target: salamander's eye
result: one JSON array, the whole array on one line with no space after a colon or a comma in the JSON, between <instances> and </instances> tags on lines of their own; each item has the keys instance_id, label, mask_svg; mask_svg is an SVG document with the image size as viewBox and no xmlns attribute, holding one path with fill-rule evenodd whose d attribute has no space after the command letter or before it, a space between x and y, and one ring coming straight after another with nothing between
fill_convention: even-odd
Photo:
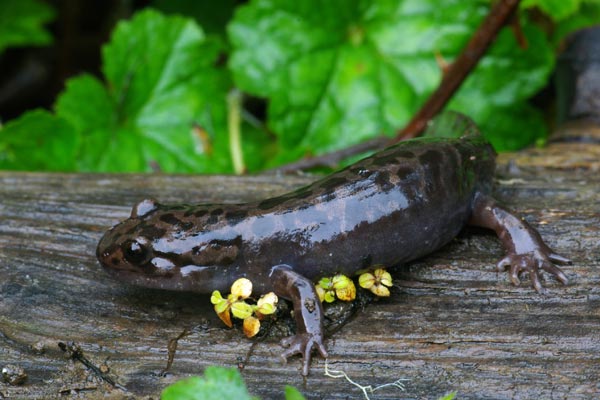
<instances>
[{"instance_id":1,"label":"salamander's eye","mask_svg":"<svg viewBox=\"0 0 600 400\"><path fill-rule=\"evenodd\" d=\"M145 248L139 241L135 240L130 240L125 242L123 246L124 252L124 256L127 261L131 263L136 264L143 262L146 258L147 252Z\"/></svg>"}]
</instances>

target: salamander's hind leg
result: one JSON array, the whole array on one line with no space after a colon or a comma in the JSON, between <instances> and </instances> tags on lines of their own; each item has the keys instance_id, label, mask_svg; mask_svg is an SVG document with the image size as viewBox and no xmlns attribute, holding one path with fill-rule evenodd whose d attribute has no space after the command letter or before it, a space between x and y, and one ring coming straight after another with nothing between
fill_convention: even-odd
<instances>
[{"instance_id":1,"label":"salamander's hind leg","mask_svg":"<svg viewBox=\"0 0 600 400\"><path fill-rule=\"evenodd\" d=\"M540 279L540 272L543 270L553 275L563 284L567 284L568 280L565 274L555 264L563 265L572 264L570 260L553 252L543 241L538 232L525 221L516 216L507 209L501 206L491 197L478 193L474 197L472 214L468 224L494 230L507 251L507 255L496 265L500 271L509 268L510 279L513 284L518 285L520 273L524 272L528 273L533 286L540 293L544 291Z\"/></svg>"}]
</instances>

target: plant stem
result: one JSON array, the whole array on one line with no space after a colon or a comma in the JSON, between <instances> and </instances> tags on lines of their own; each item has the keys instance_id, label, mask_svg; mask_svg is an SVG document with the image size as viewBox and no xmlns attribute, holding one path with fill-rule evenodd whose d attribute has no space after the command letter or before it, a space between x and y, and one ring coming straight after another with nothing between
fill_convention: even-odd
<instances>
[{"instance_id":1,"label":"plant stem","mask_svg":"<svg viewBox=\"0 0 600 400\"><path fill-rule=\"evenodd\" d=\"M241 144L241 107L242 95L240 91L236 89L232 89L227 96L228 114L228 123L229 145L230 152L233 164L234 172L239 175L244 173L246 169L244 162Z\"/></svg>"}]
</instances>

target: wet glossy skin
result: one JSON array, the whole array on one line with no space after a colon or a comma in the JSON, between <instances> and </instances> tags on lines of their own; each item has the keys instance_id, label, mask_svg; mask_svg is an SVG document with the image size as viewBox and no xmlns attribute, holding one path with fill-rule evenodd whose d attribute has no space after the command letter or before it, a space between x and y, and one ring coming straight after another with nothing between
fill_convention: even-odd
<instances>
[{"instance_id":1,"label":"wet glossy skin","mask_svg":"<svg viewBox=\"0 0 600 400\"><path fill-rule=\"evenodd\" d=\"M488 195L491 189L495 154L491 146L478 134L456 139L422 139L404 142L375 154L312 184L287 194L257 202L235 205L213 204L166 206L147 199L134 207L131 217L109 230L98 244L97 256L103 266L121 280L149 287L210 293L215 290L227 291L234 280L244 276L251 280L258 293L272 291L293 301L298 333L287 342L290 347L282 356L300 353L304 356L303 374L307 374L312 349L316 348L326 357L322 331L322 310L311 281L340 272L350 275L358 270L378 264L392 266L429 254L450 241L467 223L495 229L509 253L500 266L511 265L511 279L517 284L519 272L528 271L536 289L540 290L539 269L545 269L566 284L566 277L552 262L565 263L569 261L552 252L529 225L498 205Z\"/></svg>"}]
</instances>

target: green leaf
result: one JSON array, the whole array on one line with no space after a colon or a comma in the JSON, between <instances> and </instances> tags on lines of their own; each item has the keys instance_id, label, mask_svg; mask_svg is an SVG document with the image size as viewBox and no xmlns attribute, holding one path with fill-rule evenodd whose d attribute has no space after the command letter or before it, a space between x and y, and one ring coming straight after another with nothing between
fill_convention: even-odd
<instances>
[{"instance_id":1,"label":"green leaf","mask_svg":"<svg viewBox=\"0 0 600 400\"><path fill-rule=\"evenodd\" d=\"M517 150L546 135L547 128L539 112L525 102L546 84L554 67L554 54L543 33L539 28L523 23L523 32L528 46L524 49L519 47L513 34L508 30L501 31L492 47L473 72L465 81L446 108L467 114L473 119L498 151Z\"/></svg>"},{"instance_id":2,"label":"green leaf","mask_svg":"<svg viewBox=\"0 0 600 400\"><path fill-rule=\"evenodd\" d=\"M8 123L0 131L0 169L23 170L71 171L75 169L75 159L80 137L73 128L66 120L56 117L44 110L33 110Z\"/></svg>"},{"instance_id":3,"label":"green leaf","mask_svg":"<svg viewBox=\"0 0 600 400\"><path fill-rule=\"evenodd\" d=\"M174 16L166 17L153 10L146 10L137 14L132 21L120 23L114 31L111 41L103 50L105 76L110 85L110 94L116 105L113 115L122 131L116 130L125 147L125 152L134 151L143 163L139 168L149 170L150 163L157 162L163 171L223 171L231 168L229 159L223 157L228 148L226 130L226 95L229 84L227 73L214 67L220 48L215 42L205 40L201 28L192 20ZM217 157L211 157L196 136L193 129L195 125L202 127L212 145L212 152ZM112 155L116 158L129 156L116 148Z\"/></svg>"},{"instance_id":4,"label":"green leaf","mask_svg":"<svg viewBox=\"0 0 600 400\"><path fill-rule=\"evenodd\" d=\"M490 141L496 150L500 152L505 151L514 151L538 141L538 139L544 139L547 135L547 125L541 112L526 102L521 103L516 103L506 107L489 108L488 113L481 116L482 120L479 125L483 133Z\"/></svg>"},{"instance_id":5,"label":"green leaf","mask_svg":"<svg viewBox=\"0 0 600 400\"><path fill-rule=\"evenodd\" d=\"M154 0L152 3L154 7L167 14L178 14L192 17L210 34L215 34L224 35L226 23L231 19L236 3L234 0L222 0L217 2L209 1L187 0Z\"/></svg>"},{"instance_id":6,"label":"green leaf","mask_svg":"<svg viewBox=\"0 0 600 400\"><path fill-rule=\"evenodd\" d=\"M145 10L135 15L131 21L120 22L113 33L110 43L103 48L103 68L107 86L96 79L86 75L69 80L65 92L57 99L56 114L71 122L82 135L82 145L78 165L82 171L150 171L155 164L164 172L231 172L226 124L226 94L231 84L227 72L214 66L221 48L216 41L206 40L200 27L190 19L175 16L167 17L153 10Z\"/></svg>"},{"instance_id":7,"label":"green leaf","mask_svg":"<svg viewBox=\"0 0 600 400\"><path fill-rule=\"evenodd\" d=\"M492 144L497 152L517 150L546 137L547 128L541 112L525 102L521 102L505 106L486 106L479 108L473 114L478 116L474 119L480 130L483 134Z\"/></svg>"},{"instance_id":8,"label":"green leaf","mask_svg":"<svg viewBox=\"0 0 600 400\"><path fill-rule=\"evenodd\" d=\"M55 108L58 116L70 122L83 137L77 162L78 170L83 171L114 170L134 170L138 162L134 157L115 158L111 156L115 140L109 136L109 132L117 128L113 117L115 106L104 86L98 79L89 75L84 75L67 80L66 85L66 90L58 99Z\"/></svg>"},{"instance_id":9,"label":"green leaf","mask_svg":"<svg viewBox=\"0 0 600 400\"><path fill-rule=\"evenodd\" d=\"M536 7L551 17L553 20L558 21L573 15L578 11L582 0L524 0L519 6L526 9Z\"/></svg>"},{"instance_id":10,"label":"green leaf","mask_svg":"<svg viewBox=\"0 0 600 400\"><path fill-rule=\"evenodd\" d=\"M546 84L554 66L554 54L546 39L544 34L539 28L524 23L523 31L527 44L526 48L519 47L513 32L505 29L500 32L494 44L472 73L465 81L456 95L457 102L471 103L475 102L501 106L528 99ZM469 116L468 109L464 109Z\"/></svg>"},{"instance_id":11,"label":"green leaf","mask_svg":"<svg viewBox=\"0 0 600 400\"><path fill-rule=\"evenodd\" d=\"M287 385L285 387L285 399L288 400L305 400L305 398L301 393L299 390L294 387Z\"/></svg>"},{"instance_id":12,"label":"green leaf","mask_svg":"<svg viewBox=\"0 0 600 400\"><path fill-rule=\"evenodd\" d=\"M410 84L410 70L420 64L420 69L426 73L422 80L437 81L435 61L430 52L430 60L417 59L398 66L391 52L387 54L378 47L386 45L387 36L385 31L392 24L401 27L407 18L389 19L396 13L393 6L376 1L371 3L334 1L325 3L304 2L300 3L272 0L252 3L239 9L233 22L229 27L230 38L235 48L230 64L237 84L243 89L253 94L270 98L268 121L270 127L278 134L284 151L293 150L292 157L311 152L321 152L345 146L382 132L390 133L402 122L407 120L415 108L414 101L420 86Z\"/></svg>"},{"instance_id":13,"label":"green leaf","mask_svg":"<svg viewBox=\"0 0 600 400\"><path fill-rule=\"evenodd\" d=\"M49 5L43 2L34 0L2 0L0 3L0 54L7 47L39 45L46 45L52 42L52 36L42 26L54 19L55 13L53 8Z\"/></svg>"},{"instance_id":14,"label":"green leaf","mask_svg":"<svg viewBox=\"0 0 600 400\"><path fill-rule=\"evenodd\" d=\"M596 0L582 1L579 12L559 22L556 26L552 35L552 41L556 47L559 47L564 38L571 33L581 29L597 25L600 20L600 2Z\"/></svg>"},{"instance_id":15,"label":"green leaf","mask_svg":"<svg viewBox=\"0 0 600 400\"><path fill-rule=\"evenodd\" d=\"M228 30L234 50L229 62L235 82L243 90L269 99L268 126L278 137L283 154L278 154L277 163L312 153L321 153L344 147L382 133L389 134L403 126L440 81L441 71L436 61L436 53L450 60L458 55L489 9L489 1L473 0L463 1L407 0L395 1L381 0L348 2L339 0L323 3L316 0L293 2L282 0L256 0L239 8ZM497 42L471 77L455 106L459 108L483 99L496 107L504 107L529 97L545 83L553 65L551 52L540 30L526 26L526 34L530 44L530 51L520 51L510 30L504 29Z\"/></svg>"},{"instance_id":16,"label":"green leaf","mask_svg":"<svg viewBox=\"0 0 600 400\"><path fill-rule=\"evenodd\" d=\"M246 167L249 172L255 172L265 168L267 160L272 159L277 149L277 145L262 127L251 124L247 122L242 122L242 140L243 144L242 149Z\"/></svg>"},{"instance_id":17,"label":"green leaf","mask_svg":"<svg viewBox=\"0 0 600 400\"><path fill-rule=\"evenodd\" d=\"M457 392L451 392L439 398L438 400L452 400L456 398Z\"/></svg>"},{"instance_id":18,"label":"green leaf","mask_svg":"<svg viewBox=\"0 0 600 400\"><path fill-rule=\"evenodd\" d=\"M111 115L114 108L114 105L105 88L103 83L96 78L90 75L83 75L67 80L65 94L59 97L55 106L56 114L70 121L75 128L79 131L86 131L94 129L108 129L112 125L111 120Z\"/></svg>"},{"instance_id":19,"label":"green leaf","mask_svg":"<svg viewBox=\"0 0 600 400\"><path fill-rule=\"evenodd\" d=\"M205 370L204 377L194 377L182 380L166 388L161 395L161 400L250 400L255 398L250 396L238 371L233 368L209 367Z\"/></svg>"},{"instance_id":20,"label":"green leaf","mask_svg":"<svg viewBox=\"0 0 600 400\"><path fill-rule=\"evenodd\" d=\"M252 306L242 301L237 301L232 304L231 311L235 318L242 319L244 319L252 315L253 309L252 311Z\"/></svg>"}]
</instances>

